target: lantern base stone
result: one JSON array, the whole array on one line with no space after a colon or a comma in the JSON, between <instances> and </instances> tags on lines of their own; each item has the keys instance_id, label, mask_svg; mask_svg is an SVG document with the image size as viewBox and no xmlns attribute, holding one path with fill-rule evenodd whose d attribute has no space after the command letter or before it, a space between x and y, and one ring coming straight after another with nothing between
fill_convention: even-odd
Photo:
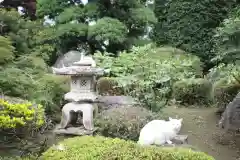
<instances>
[{"instance_id":1,"label":"lantern base stone","mask_svg":"<svg viewBox=\"0 0 240 160\"><path fill-rule=\"evenodd\" d=\"M78 117L76 119L76 114L74 114L79 112L82 113L81 121L85 129L90 131L94 130L93 117L94 109L97 108L93 105L95 104L86 103L82 103L72 102L71 103L67 103L67 104L63 106L62 110L62 114L61 121L59 127L61 129L66 129L68 125L72 123L74 124L76 123L72 121L77 121Z\"/></svg>"},{"instance_id":2,"label":"lantern base stone","mask_svg":"<svg viewBox=\"0 0 240 160\"><path fill-rule=\"evenodd\" d=\"M64 135L74 135L78 136L89 135L93 135L94 133L97 129L98 128L94 128L94 130L86 130L83 126L79 127L69 127L65 129L63 129L59 126L61 125L57 125L54 131L55 134Z\"/></svg>"}]
</instances>

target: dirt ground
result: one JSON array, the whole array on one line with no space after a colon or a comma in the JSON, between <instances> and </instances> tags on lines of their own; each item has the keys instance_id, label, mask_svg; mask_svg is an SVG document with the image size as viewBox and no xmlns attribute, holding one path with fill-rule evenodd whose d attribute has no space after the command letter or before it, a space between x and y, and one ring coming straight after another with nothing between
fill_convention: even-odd
<instances>
[{"instance_id":1,"label":"dirt ground","mask_svg":"<svg viewBox=\"0 0 240 160\"><path fill-rule=\"evenodd\" d=\"M163 110L164 115L167 116L183 118L183 126L180 134L186 134L189 136L188 143L193 146L199 150L207 153L212 156L217 160L237 160L240 156L239 150L240 148L240 136L231 134L224 134L224 132L215 126L218 121L219 117L215 115L215 108L186 108L168 107Z\"/></svg>"}]
</instances>

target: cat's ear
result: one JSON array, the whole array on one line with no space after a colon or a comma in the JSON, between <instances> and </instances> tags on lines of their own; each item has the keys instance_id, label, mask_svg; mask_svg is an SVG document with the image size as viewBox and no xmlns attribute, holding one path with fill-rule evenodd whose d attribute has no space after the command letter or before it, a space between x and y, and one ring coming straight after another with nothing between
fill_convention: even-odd
<instances>
[{"instance_id":1,"label":"cat's ear","mask_svg":"<svg viewBox=\"0 0 240 160\"><path fill-rule=\"evenodd\" d=\"M169 121L173 120L171 119L173 118L169 117Z\"/></svg>"},{"instance_id":2,"label":"cat's ear","mask_svg":"<svg viewBox=\"0 0 240 160\"><path fill-rule=\"evenodd\" d=\"M183 118L179 119L180 122L184 121L183 120Z\"/></svg>"}]
</instances>

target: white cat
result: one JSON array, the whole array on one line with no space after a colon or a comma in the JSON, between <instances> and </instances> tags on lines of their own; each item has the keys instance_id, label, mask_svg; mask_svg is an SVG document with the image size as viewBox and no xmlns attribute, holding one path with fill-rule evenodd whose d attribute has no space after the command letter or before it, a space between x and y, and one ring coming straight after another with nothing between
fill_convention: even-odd
<instances>
[{"instance_id":1,"label":"white cat","mask_svg":"<svg viewBox=\"0 0 240 160\"><path fill-rule=\"evenodd\" d=\"M174 119L170 117L169 116L169 121L161 120L154 120L148 123L141 129L139 138L138 143L138 144L143 145L162 145L166 143L171 144L172 144L172 141L171 141L179 132L181 128L183 119Z\"/></svg>"}]
</instances>

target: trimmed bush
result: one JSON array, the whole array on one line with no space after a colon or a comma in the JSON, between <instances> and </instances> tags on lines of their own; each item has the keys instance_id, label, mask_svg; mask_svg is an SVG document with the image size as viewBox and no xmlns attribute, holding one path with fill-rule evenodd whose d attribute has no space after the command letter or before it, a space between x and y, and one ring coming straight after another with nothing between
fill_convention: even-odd
<instances>
[{"instance_id":1,"label":"trimmed bush","mask_svg":"<svg viewBox=\"0 0 240 160\"><path fill-rule=\"evenodd\" d=\"M189 105L198 104L208 104L211 102L212 98L212 83L205 79L198 78L196 79L186 79L179 81L175 82L173 86L173 97L176 100L181 102L181 104L191 104Z\"/></svg>"},{"instance_id":2,"label":"trimmed bush","mask_svg":"<svg viewBox=\"0 0 240 160\"><path fill-rule=\"evenodd\" d=\"M15 129L24 127L26 129L25 127L28 126L39 128L40 127L44 124L44 110L42 106L40 105L35 105L29 102L21 103L10 103L7 101L3 99L0 99L0 128L3 129L12 129L17 130Z\"/></svg>"},{"instance_id":3,"label":"trimmed bush","mask_svg":"<svg viewBox=\"0 0 240 160\"><path fill-rule=\"evenodd\" d=\"M58 159L65 160L105 160L103 159L112 160L144 160L148 159L165 160L214 160L214 158L205 154L201 152L195 152L189 149L175 148L163 148L151 146L152 147L139 147L136 143L129 141L122 140L117 138L115 139L98 136L94 137L90 136L81 136L83 137L70 138L65 140L61 143L64 147L64 151L56 149L56 147L52 147L44 153L40 158L40 160L60 160Z\"/></svg>"},{"instance_id":4,"label":"trimmed bush","mask_svg":"<svg viewBox=\"0 0 240 160\"><path fill-rule=\"evenodd\" d=\"M49 74L45 74L40 78L39 79L39 83L37 84L38 92L36 92L32 95L31 99L32 98L38 102L38 103L45 104L45 112L50 115L54 115L54 114L59 112L60 110L60 106L62 106L64 100L63 98L65 93L67 93L70 89L70 78L66 76L66 77L61 76L57 75Z\"/></svg>"},{"instance_id":5,"label":"trimmed bush","mask_svg":"<svg viewBox=\"0 0 240 160\"><path fill-rule=\"evenodd\" d=\"M140 107L134 107L126 106L128 107L124 107L114 108L101 112L95 120L97 128L98 127L99 127L98 132L100 134L107 137L107 136L112 137L116 137L124 139L137 140L140 132L141 128L150 121L154 119L159 119L158 115L144 108Z\"/></svg>"},{"instance_id":6,"label":"trimmed bush","mask_svg":"<svg viewBox=\"0 0 240 160\"><path fill-rule=\"evenodd\" d=\"M119 87L117 81L113 78L107 77L103 77L99 79L97 83L97 90L100 95L123 95L123 90Z\"/></svg>"},{"instance_id":7,"label":"trimmed bush","mask_svg":"<svg viewBox=\"0 0 240 160\"><path fill-rule=\"evenodd\" d=\"M15 148L13 149L18 149L19 153L21 151L28 151L27 149L31 148L30 146L29 148L28 140L37 135L45 123L45 119L44 110L43 106L35 104L34 104L30 102L15 98L7 97L6 100L4 96L0 100L0 140L2 147L6 149L4 153L8 152L11 153L11 149L8 149L14 146ZM36 146L36 143L33 145Z\"/></svg>"},{"instance_id":8,"label":"trimmed bush","mask_svg":"<svg viewBox=\"0 0 240 160\"><path fill-rule=\"evenodd\" d=\"M227 104L231 102L238 93L239 91L240 93L240 84L236 82L230 83L232 84L227 84L220 80L214 84L213 90L214 100L215 103L218 108L224 108L228 105Z\"/></svg>"}]
</instances>

